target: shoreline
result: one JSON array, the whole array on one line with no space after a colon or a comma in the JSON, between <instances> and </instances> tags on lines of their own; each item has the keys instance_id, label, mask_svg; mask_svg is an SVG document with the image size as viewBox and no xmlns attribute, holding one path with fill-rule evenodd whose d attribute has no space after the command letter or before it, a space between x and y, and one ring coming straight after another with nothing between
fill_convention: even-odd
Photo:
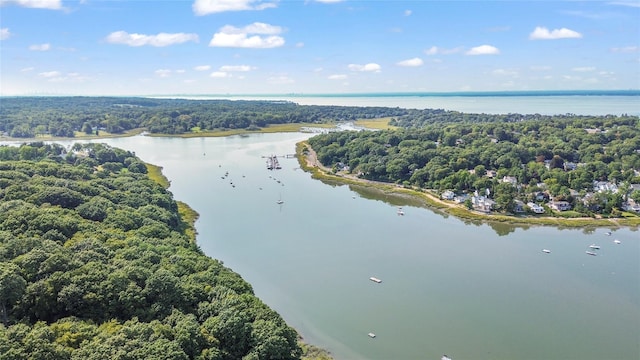
<instances>
[{"instance_id":1,"label":"shoreline","mask_svg":"<svg viewBox=\"0 0 640 360\"><path fill-rule=\"evenodd\" d=\"M571 228L582 227L601 227L616 228L625 227L636 228L640 227L640 217L628 218L594 218L590 217L570 218L543 216L538 217L529 215L522 216L492 213L485 213L466 209L463 205L441 199L431 191L424 189L419 190L406 188L396 184L368 180L359 178L351 174L341 173L333 174L331 170L319 163L315 152L305 140L296 144L296 155L301 168L305 171L310 173L314 179L334 181L343 184L373 187L384 193L389 193L401 196L407 196L424 201L429 209L441 211L446 214L454 216L460 219L496 223L507 223L515 226L520 225L550 226Z\"/></svg>"},{"instance_id":2,"label":"shoreline","mask_svg":"<svg viewBox=\"0 0 640 360\"><path fill-rule=\"evenodd\" d=\"M493 213L486 213L467 209L460 204L440 199L437 195L427 189L415 189L407 188L397 184L373 181L359 178L354 175L345 173L333 173L330 169L318 163L315 152L307 142L304 141L296 144L296 155L301 168L305 171L311 173L313 178L338 182L342 184L372 187L384 193L389 193L399 196L405 196L424 201L427 207L464 220L498 223L507 223L515 226L520 225L550 226L571 228L584 227L601 227L618 228L623 227L640 228L640 217L618 218L604 218L582 217L574 218L524 215L523 216ZM179 134L147 134L144 136L190 138L199 137L221 137L246 134L284 132L300 132L301 127L311 124L280 124L254 131L232 131L226 130L201 133ZM138 136L144 133L144 129L135 129L122 134L103 134L96 136L86 136L70 138L53 137L39 138L20 138L0 137L0 142L26 142L69 140L96 140L110 138ZM385 119L377 119L380 123L377 128L387 128ZM332 127L336 124L312 124L317 127ZM308 150L308 154L303 154L304 147ZM378 122L370 120L371 123Z\"/></svg>"}]
</instances>

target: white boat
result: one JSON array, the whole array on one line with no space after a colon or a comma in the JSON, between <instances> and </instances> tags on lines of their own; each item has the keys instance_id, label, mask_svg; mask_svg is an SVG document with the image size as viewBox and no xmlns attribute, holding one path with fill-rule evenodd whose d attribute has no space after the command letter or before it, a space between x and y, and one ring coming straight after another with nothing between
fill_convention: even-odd
<instances>
[{"instance_id":1,"label":"white boat","mask_svg":"<svg viewBox=\"0 0 640 360\"><path fill-rule=\"evenodd\" d=\"M382 281L382 280L375 277L370 277L369 279L374 282L379 283L383 282Z\"/></svg>"},{"instance_id":2,"label":"white boat","mask_svg":"<svg viewBox=\"0 0 640 360\"><path fill-rule=\"evenodd\" d=\"M599 250L600 248L600 246L593 244L588 247L595 250Z\"/></svg>"},{"instance_id":3,"label":"white boat","mask_svg":"<svg viewBox=\"0 0 640 360\"><path fill-rule=\"evenodd\" d=\"M605 233L605 235L610 236L611 234L611 232L609 231Z\"/></svg>"},{"instance_id":4,"label":"white boat","mask_svg":"<svg viewBox=\"0 0 640 360\"><path fill-rule=\"evenodd\" d=\"M444 354L441 358L441 360L453 360L445 354L445 356Z\"/></svg>"},{"instance_id":5,"label":"white boat","mask_svg":"<svg viewBox=\"0 0 640 360\"><path fill-rule=\"evenodd\" d=\"M597 253L590 251L586 251L586 254L593 256L596 256L597 254Z\"/></svg>"},{"instance_id":6,"label":"white boat","mask_svg":"<svg viewBox=\"0 0 640 360\"><path fill-rule=\"evenodd\" d=\"M399 216L403 216L404 215L404 211L403 211L402 207L398 207L397 213Z\"/></svg>"},{"instance_id":7,"label":"white boat","mask_svg":"<svg viewBox=\"0 0 640 360\"><path fill-rule=\"evenodd\" d=\"M621 244L621 241L617 239L616 238L613 242L616 244Z\"/></svg>"},{"instance_id":8,"label":"white boat","mask_svg":"<svg viewBox=\"0 0 640 360\"><path fill-rule=\"evenodd\" d=\"M547 253L551 253L551 251L547 249L542 249L542 252Z\"/></svg>"},{"instance_id":9,"label":"white boat","mask_svg":"<svg viewBox=\"0 0 640 360\"><path fill-rule=\"evenodd\" d=\"M281 195L280 197L277 201L276 203L278 204L282 204L285 202L281 199Z\"/></svg>"},{"instance_id":10,"label":"white boat","mask_svg":"<svg viewBox=\"0 0 640 360\"><path fill-rule=\"evenodd\" d=\"M368 336L371 338L375 338L376 336L376 334L371 332L367 334L369 335Z\"/></svg>"}]
</instances>

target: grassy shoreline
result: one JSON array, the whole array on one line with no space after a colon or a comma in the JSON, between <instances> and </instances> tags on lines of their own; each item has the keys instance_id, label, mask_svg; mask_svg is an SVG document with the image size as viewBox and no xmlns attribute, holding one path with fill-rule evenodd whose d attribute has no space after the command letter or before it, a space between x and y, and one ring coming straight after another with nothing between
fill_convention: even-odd
<instances>
[{"instance_id":1,"label":"grassy shoreline","mask_svg":"<svg viewBox=\"0 0 640 360\"><path fill-rule=\"evenodd\" d=\"M304 141L296 144L296 155L301 168L305 171L310 173L314 179L330 181L348 185L353 185L373 187L384 193L413 197L422 200L430 207L461 219L486 222L503 223L514 225L536 225L574 228L583 227L603 227L614 228L627 227L636 228L640 227L640 216L617 218L603 218L599 219L590 217L572 218L524 215L513 215L490 213L484 213L467 209L462 205L440 199L438 195L426 190L409 189L395 184L370 181L357 178L351 175L337 173L333 174L330 169L326 168L319 164L312 149L308 143Z\"/></svg>"}]
</instances>

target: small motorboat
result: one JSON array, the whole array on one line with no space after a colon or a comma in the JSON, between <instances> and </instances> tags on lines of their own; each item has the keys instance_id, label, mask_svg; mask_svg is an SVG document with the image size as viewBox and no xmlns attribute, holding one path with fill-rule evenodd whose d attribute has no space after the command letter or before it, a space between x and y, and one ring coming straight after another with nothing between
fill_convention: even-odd
<instances>
[{"instance_id":1,"label":"small motorboat","mask_svg":"<svg viewBox=\"0 0 640 360\"><path fill-rule=\"evenodd\" d=\"M586 251L586 254L593 256L596 256L597 254L597 253L590 251Z\"/></svg>"},{"instance_id":2,"label":"small motorboat","mask_svg":"<svg viewBox=\"0 0 640 360\"><path fill-rule=\"evenodd\" d=\"M382 281L382 280L375 277L370 277L369 279L374 282L379 283L383 282Z\"/></svg>"},{"instance_id":3,"label":"small motorboat","mask_svg":"<svg viewBox=\"0 0 640 360\"><path fill-rule=\"evenodd\" d=\"M599 250L600 248L600 246L593 244L588 247L595 250Z\"/></svg>"},{"instance_id":4,"label":"small motorboat","mask_svg":"<svg viewBox=\"0 0 640 360\"><path fill-rule=\"evenodd\" d=\"M371 332L367 334L369 335L368 336L371 338L375 338L376 336L376 334Z\"/></svg>"},{"instance_id":5,"label":"small motorboat","mask_svg":"<svg viewBox=\"0 0 640 360\"><path fill-rule=\"evenodd\" d=\"M551 253L551 251L547 249L542 249L542 252L547 253Z\"/></svg>"},{"instance_id":6,"label":"small motorboat","mask_svg":"<svg viewBox=\"0 0 640 360\"><path fill-rule=\"evenodd\" d=\"M616 244L621 244L621 241L617 239L616 238L613 242Z\"/></svg>"}]
</instances>

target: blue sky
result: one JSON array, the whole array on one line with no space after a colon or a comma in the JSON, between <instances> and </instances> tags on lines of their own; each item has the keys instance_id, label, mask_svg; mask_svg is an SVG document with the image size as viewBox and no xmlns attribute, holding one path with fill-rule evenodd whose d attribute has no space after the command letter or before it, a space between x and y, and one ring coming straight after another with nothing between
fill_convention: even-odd
<instances>
[{"instance_id":1,"label":"blue sky","mask_svg":"<svg viewBox=\"0 0 640 360\"><path fill-rule=\"evenodd\" d=\"M200 0L130 1L0 0L0 95L108 95L328 93L491 91L528 90L640 89L640 0L598 1L523 1L273 0Z\"/></svg>"}]
</instances>

